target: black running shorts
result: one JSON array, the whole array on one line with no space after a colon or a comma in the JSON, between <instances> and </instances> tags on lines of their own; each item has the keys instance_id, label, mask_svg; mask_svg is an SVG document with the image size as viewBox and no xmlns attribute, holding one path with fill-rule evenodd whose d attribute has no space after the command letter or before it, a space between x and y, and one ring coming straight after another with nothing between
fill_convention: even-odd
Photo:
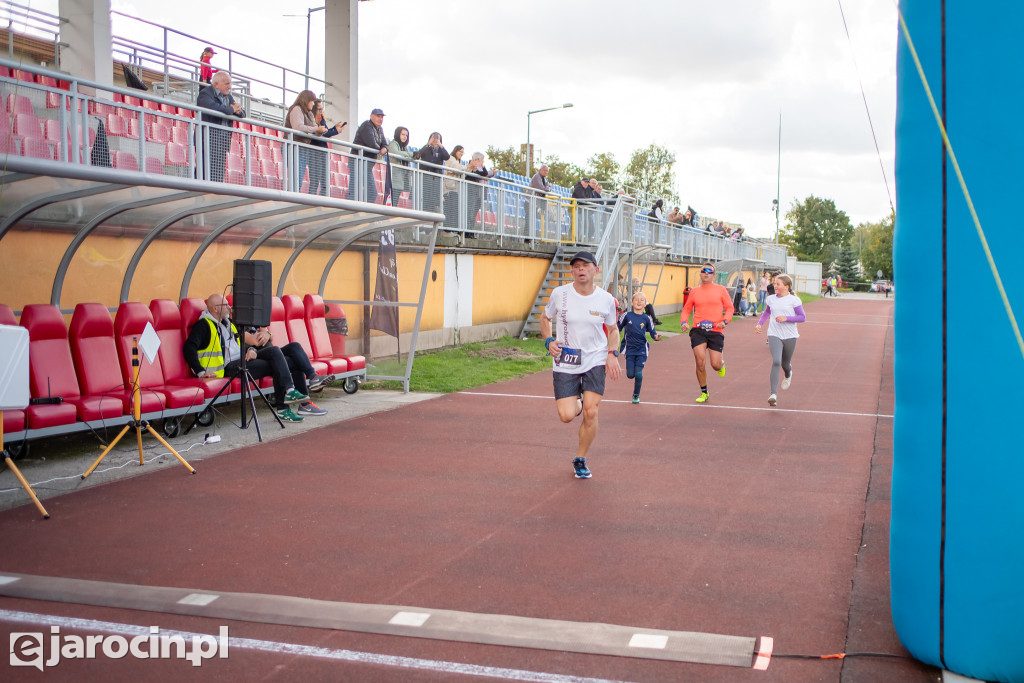
<instances>
[{"instance_id":1,"label":"black running shorts","mask_svg":"<svg viewBox=\"0 0 1024 683\"><path fill-rule=\"evenodd\" d=\"M698 327L690 329L689 334L692 348L706 343L708 349L719 352L724 351L724 334L717 331L706 331Z\"/></svg>"}]
</instances>

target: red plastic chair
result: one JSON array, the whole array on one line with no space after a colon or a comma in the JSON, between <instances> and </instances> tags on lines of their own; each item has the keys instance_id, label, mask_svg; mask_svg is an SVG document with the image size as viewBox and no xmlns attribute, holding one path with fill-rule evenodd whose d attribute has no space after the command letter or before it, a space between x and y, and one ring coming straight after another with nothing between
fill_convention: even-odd
<instances>
[{"instance_id":1,"label":"red plastic chair","mask_svg":"<svg viewBox=\"0 0 1024 683\"><path fill-rule=\"evenodd\" d=\"M205 402L205 392L201 387L195 386L167 385L164 378L163 369L159 354L149 363L140 348L138 383L144 394L156 395L167 408L201 408ZM138 302L127 302L120 304L114 320L114 334L122 375L126 385L130 385L133 379L133 340L141 338L147 324L153 324L153 318L148 306Z\"/></svg>"},{"instance_id":2,"label":"red plastic chair","mask_svg":"<svg viewBox=\"0 0 1024 683\"><path fill-rule=\"evenodd\" d=\"M168 142L165 148L165 157L164 164L174 166L188 166L188 161L187 152L184 145L172 142Z\"/></svg>"},{"instance_id":3,"label":"red plastic chair","mask_svg":"<svg viewBox=\"0 0 1024 683\"><path fill-rule=\"evenodd\" d=\"M345 356L334 352L332 337L329 333L325 317L326 307L322 297L316 294L307 294L303 300L305 320L313 354L310 358L327 363L331 373L340 373L355 369ZM365 360L361 356L356 358L363 362L365 368Z\"/></svg>"},{"instance_id":4,"label":"red plastic chair","mask_svg":"<svg viewBox=\"0 0 1024 683\"><path fill-rule=\"evenodd\" d=\"M50 304L26 305L21 318L21 325L30 332L30 390L33 398L59 396L65 401L61 406L43 405L31 406L26 410L29 425L33 428L73 423L75 419L53 422L55 418L59 420L66 419L49 410L39 410L69 406L75 411L77 420L86 422L119 418L123 413L123 403L118 399L99 396L82 396L69 345L67 328L59 308Z\"/></svg>"},{"instance_id":5,"label":"red plastic chair","mask_svg":"<svg viewBox=\"0 0 1024 683\"><path fill-rule=\"evenodd\" d=\"M7 111L12 114L26 114L35 117L35 111L29 96L15 94L11 93L7 99Z\"/></svg>"},{"instance_id":6,"label":"red plastic chair","mask_svg":"<svg viewBox=\"0 0 1024 683\"><path fill-rule=\"evenodd\" d=\"M113 167L118 169L134 171L139 171L138 161L133 153L122 151L112 151L111 155Z\"/></svg>"},{"instance_id":7,"label":"red plastic chair","mask_svg":"<svg viewBox=\"0 0 1024 683\"><path fill-rule=\"evenodd\" d=\"M83 303L76 306L69 329L69 339L74 365L82 392L85 396L104 396L118 399L122 402L124 415L131 415L131 388L125 384L119 364L114 335L113 321L103 305L95 303ZM140 407L143 414L163 410L163 400L150 392L142 392L140 396Z\"/></svg>"},{"instance_id":8,"label":"red plastic chair","mask_svg":"<svg viewBox=\"0 0 1024 683\"><path fill-rule=\"evenodd\" d=\"M281 298L284 309L284 322L290 341L299 343L310 358L314 369L319 375L330 374L329 364L323 361L313 360L314 355L306 325L304 305L301 298L296 295L286 295ZM347 372L347 363L345 363L344 369L333 371L334 372Z\"/></svg>"},{"instance_id":9,"label":"red plastic chair","mask_svg":"<svg viewBox=\"0 0 1024 683\"><path fill-rule=\"evenodd\" d=\"M28 137L23 141L22 156L41 159L54 160L54 154L52 149L49 144L42 138Z\"/></svg>"}]
</instances>

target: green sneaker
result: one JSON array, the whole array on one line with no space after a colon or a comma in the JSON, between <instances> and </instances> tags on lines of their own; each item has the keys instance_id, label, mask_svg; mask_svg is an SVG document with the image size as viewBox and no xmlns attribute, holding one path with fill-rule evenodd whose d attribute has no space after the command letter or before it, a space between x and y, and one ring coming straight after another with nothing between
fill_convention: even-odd
<instances>
[{"instance_id":1,"label":"green sneaker","mask_svg":"<svg viewBox=\"0 0 1024 683\"><path fill-rule=\"evenodd\" d=\"M288 391L284 397L284 403L303 403L309 401L309 396L302 393L293 388Z\"/></svg>"},{"instance_id":2,"label":"green sneaker","mask_svg":"<svg viewBox=\"0 0 1024 683\"><path fill-rule=\"evenodd\" d=\"M633 395L632 399L632 403L634 404L638 404L640 402L639 400L639 396L637 395Z\"/></svg>"},{"instance_id":3,"label":"green sneaker","mask_svg":"<svg viewBox=\"0 0 1024 683\"><path fill-rule=\"evenodd\" d=\"M702 392L701 394L696 400L697 403L703 403L708 401L710 397L708 392Z\"/></svg>"},{"instance_id":4,"label":"green sneaker","mask_svg":"<svg viewBox=\"0 0 1024 683\"><path fill-rule=\"evenodd\" d=\"M277 411L278 417L284 422L293 422L297 423L302 422L304 418L295 413L290 406Z\"/></svg>"},{"instance_id":5,"label":"green sneaker","mask_svg":"<svg viewBox=\"0 0 1024 683\"><path fill-rule=\"evenodd\" d=\"M724 378L726 375L726 368L724 364L721 369L717 371L717 373L720 377Z\"/></svg>"}]
</instances>

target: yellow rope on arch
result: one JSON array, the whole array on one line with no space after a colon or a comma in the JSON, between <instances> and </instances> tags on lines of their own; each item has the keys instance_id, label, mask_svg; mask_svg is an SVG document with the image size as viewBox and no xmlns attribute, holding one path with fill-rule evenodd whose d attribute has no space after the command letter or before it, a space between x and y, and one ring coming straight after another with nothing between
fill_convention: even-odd
<instances>
[{"instance_id":1,"label":"yellow rope on arch","mask_svg":"<svg viewBox=\"0 0 1024 683\"><path fill-rule=\"evenodd\" d=\"M902 12L897 8L900 26L935 118L962 192L970 212L977 233L1008 317L1022 356L1024 358L1024 341L988 243L968 190L939 111L925 76L924 71L910 35Z\"/></svg>"}]
</instances>

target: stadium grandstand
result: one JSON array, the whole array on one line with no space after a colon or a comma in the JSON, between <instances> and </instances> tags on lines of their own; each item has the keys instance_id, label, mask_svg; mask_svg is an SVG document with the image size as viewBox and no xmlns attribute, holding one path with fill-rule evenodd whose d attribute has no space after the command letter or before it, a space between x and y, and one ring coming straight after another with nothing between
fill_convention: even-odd
<instances>
[{"instance_id":1,"label":"stadium grandstand","mask_svg":"<svg viewBox=\"0 0 1024 683\"><path fill-rule=\"evenodd\" d=\"M287 105L307 84L355 122L359 120L346 94L357 90L350 65L328 57L328 79L320 80L198 37L115 12L97 19L137 27L100 41L61 17L4 1L0 10L6 17L0 64L0 95L8 122L0 131L4 163L0 200L0 323L25 325L67 369L65 387L32 385L37 398L57 393L81 401L38 406L3 422L8 441L83 429L109 407L100 398L131 383L128 340L152 324L164 340L161 360L145 378L164 417L204 411L215 390L189 376L177 350L209 293L226 291L236 259L272 262L275 324L284 332L277 338L301 342L314 362L328 365L352 392L364 378L408 380L415 350L533 332L542 300L567 276L567 258L581 248L598 257L603 286L621 299L639 282L659 313L680 309L701 261L718 261L722 278L746 277L786 266L786 248L754 240L729 241L707 229L709 217L685 226L650 219L645 212L652 198L618 193L579 203L565 187L538 194L527 177L502 172L482 183L464 171L420 162L393 162L336 136L325 149L311 146L281 123ZM246 113L229 129L203 119L216 113L196 106L203 65L175 44L209 44L229 57L232 95ZM384 234L395 238L398 297L382 297L373 284ZM396 330L371 329L373 307L398 310ZM344 2L329 6L328 21L346 21ZM121 399L112 410L128 421L127 402ZM387 200L389 174L402 180ZM102 348L102 363L83 349Z\"/></svg>"}]
</instances>

